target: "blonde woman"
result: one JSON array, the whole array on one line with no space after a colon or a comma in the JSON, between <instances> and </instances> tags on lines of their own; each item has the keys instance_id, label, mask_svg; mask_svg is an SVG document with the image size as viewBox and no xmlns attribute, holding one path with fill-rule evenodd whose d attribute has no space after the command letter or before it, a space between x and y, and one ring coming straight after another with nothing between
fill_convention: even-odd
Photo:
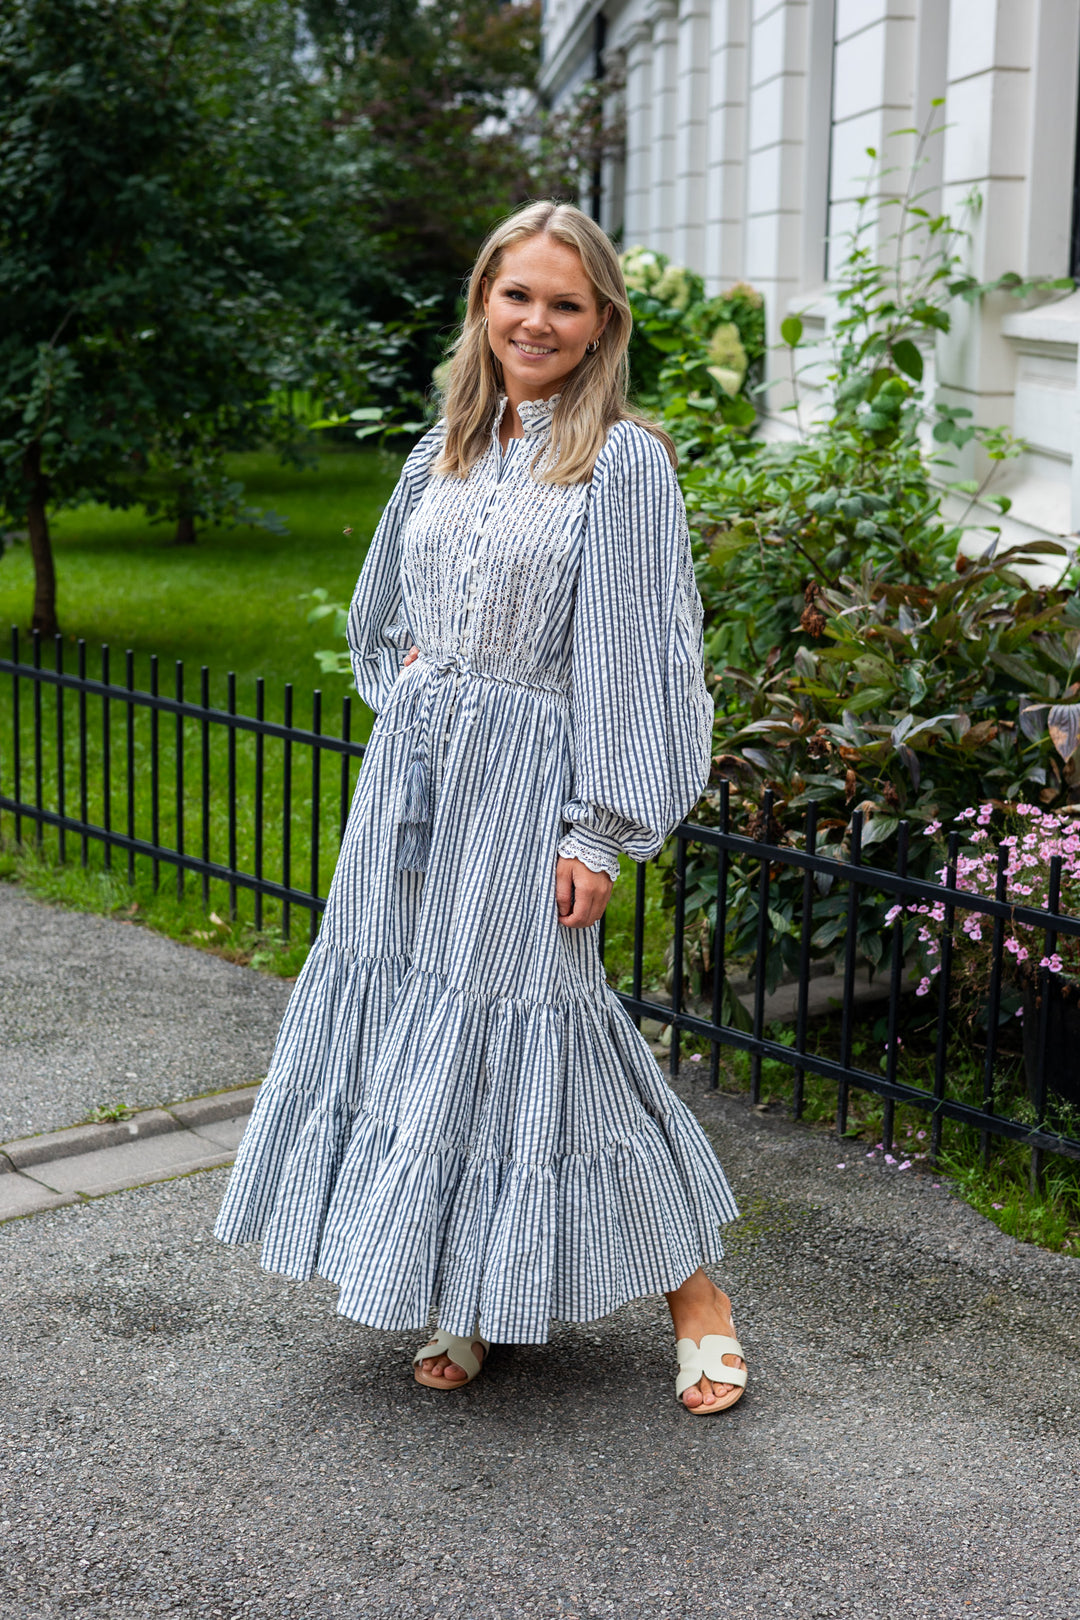
<instances>
[{"instance_id":1,"label":"blonde woman","mask_svg":"<svg viewBox=\"0 0 1080 1620\"><path fill-rule=\"evenodd\" d=\"M223 1241L261 1240L265 1268L301 1280L316 1271L339 1287L339 1313L376 1329L438 1329L414 1357L415 1379L435 1389L458 1390L477 1375L492 1342L545 1343L551 1320L592 1321L634 1298L664 1291L673 1317L680 1368L675 1392L692 1414L720 1412L740 1397L747 1377L727 1298L700 1268L722 1256L718 1227L738 1211L701 1127L664 1083L653 1055L603 978L596 937L622 854L649 858L698 799L708 773L713 715L702 672L701 615L671 441L625 405L630 312L617 259L604 232L576 208L544 202L527 206L493 231L476 262L445 392L445 417L413 450L373 539L350 610L349 639L359 692L376 713L321 931L297 984L216 1225Z\"/></svg>"}]
</instances>

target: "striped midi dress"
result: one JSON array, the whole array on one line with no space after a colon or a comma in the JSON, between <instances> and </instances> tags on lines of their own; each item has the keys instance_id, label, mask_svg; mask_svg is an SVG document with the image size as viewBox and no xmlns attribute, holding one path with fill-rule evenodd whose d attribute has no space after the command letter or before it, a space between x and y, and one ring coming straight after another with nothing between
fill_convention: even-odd
<instances>
[{"instance_id":1,"label":"striped midi dress","mask_svg":"<svg viewBox=\"0 0 1080 1620\"><path fill-rule=\"evenodd\" d=\"M672 1289L722 1252L719 1227L738 1214L726 1180L700 1125L665 1083L655 1057L606 982L598 954L598 926L571 930L558 922L554 885L559 854L617 876L619 854L648 858L696 802L708 775L713 712L702 672L702 618L680 490L660 443L633 422L612 428L589 483L565 486L539 480L533 463L547 454L553 400L519 406L525 436L500 449L497 423L488 449L464 481L434 473L443 430L434 427L413 450L371 544L350 610L348 636L359 693L376 713L319 935L295 987L214 1230L227 1243L261 1240L264 1267L294 1279L320 1274L339 1288L338 1312L376 1329L425 1329L433 1314L446 1331L504 1342L546 1342L551 1320L590 1321L639 1296Z\"/></svg>"}]
</instances>

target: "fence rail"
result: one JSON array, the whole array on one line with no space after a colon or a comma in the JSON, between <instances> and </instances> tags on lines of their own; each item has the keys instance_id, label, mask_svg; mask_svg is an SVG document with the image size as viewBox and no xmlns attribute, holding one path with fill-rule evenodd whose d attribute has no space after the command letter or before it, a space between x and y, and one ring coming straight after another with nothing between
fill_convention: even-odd
<instances>
[{"instance_id":1,"label":"fence rail","mask_svg":"<svg viewBox=\"0 0 1080 1620\"><path fill-rule=\"evenodd\" d=\"M979 1131L985 1153L994 1137L1029 1146L1035 1176L1047 1151L1080 1160L1075 1115L1047 1077L1053 999L1050 970L1038 969L1033 1005L1038 1023L1027 1100L1010 1112L999 1107L1003 1069L1017 1072L1017 1054L1003 1049L1000 1030L1005 981L1004 925L1023 924L1042 933L1044 958L1053 955L1060 937L1080 938L1080 919L1060 911L1060 858L1051 863L1050 910L1007 901L1003 851L994 896L973 894L957 887L959 834L951 836L944 884L908 875L908 828L901 822L895 871L867 866L862 857L863 818L852 816L849 860L818 852L814 806L810 807L801 848L767 841L732 828L727 788L721 791L718 827L684 822L674 831L671 1002L648 995L644 982L647 876L644 863L636 868L631 982L617 993L631 1016L671 1026L670 1066L677 1071L686 1038L709 1043L711 1084L718 1085L722 1049L748 1055L753 1099L760 1100L764 1062L780 1063L791 1075L791 1104L797 1117L804 1111L807 1075L836 1086L836 1129L846 1131L853 1092L881 1098L883 1143L891 1144L898 1106L929 1116L931 1153L939 1152L945 1119ZM111 679L109 648L101 647L100 677L87 674L87 645L78 642L76 671L65 671L62 638L52 643L52 668L43 664L43 642L36 634L28 662L13 628L10 657L0 658L0 675L10 683L9 700L0 702L0 828L7 813L19 844L28 825L38 846L53 828L61 863L76 839L83 868L98 845L106 868L121 854L131 882L139 859L148 862L156 890L163 866L174 870L178 896L194 874L208 908L212 881L226 885L233 917L241 890L253 894L255 928L262 929L264 900L281 905L281 932L288 939L293 908L307 912L309 938L314 939L364 745L352 740L352 700L343 698L340 735L324 732L321 693L313 692L310 727L296 725L293 688L285 686L282 720L267 719L265 682L255 683L255 715L237 713L236 676L229 674L225 709L211 706L209 670L200 668L198 700L186 696L183 664L174 664L172 697L161 692L159 660L151 658L148 691L135 687L133 654L125 653L123 682ZM888 993L883 1069L877 1073L855 1063L857 919L866 897L944 908L930 1082L916 1085L900 1076L900 1030L907 1006L903 917L889 925ZM756 886L756 960L763 963L769 942L769 900L786 873L802 875L793 1042L768 1031L765 974L757 972L747 1029L725 1019L730 890L734 874ZM974 1094L949 1080L953 1048L953 940L959 913L981 915L993 924L981 1081ZM811 1037L810 997L815 895L822 882L847 895L839 1031L831 1053ZM696 1000L687 995L687 861L694 861L695 895L709 889L707 986ZM759 825L770 829L772 806L767 797Z\"/></svg>"}]
</instances>

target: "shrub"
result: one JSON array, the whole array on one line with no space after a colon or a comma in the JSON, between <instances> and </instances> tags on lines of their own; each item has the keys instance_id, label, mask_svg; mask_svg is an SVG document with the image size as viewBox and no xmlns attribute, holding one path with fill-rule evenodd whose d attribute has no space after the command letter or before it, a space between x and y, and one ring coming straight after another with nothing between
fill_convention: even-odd
<instances>
[{"instance_id":1,"label":"shrub","mask_svg":"<svg viewBox=\"0 0 1080 1620\"><path fill-rule=\"evenodd\" d=\"M713 298L706 298L703 279L685 267L674 265L662 254L637 246L620 255L634 322L630 350L631 386L637 402L659 414L680 441L682 454L697 456L714 447L714 433L703 439L684 430L691 425L745 431L757 420L746 391L756 381L764 349L763 297L744 282Z\"/></svg>"},{"instance_id":2,"label":"shrub","mask_svg":"<svg viewBox=\"0 0 1080 1620\"><path fill-rule=\"evenodd\" d=\"M736 818L760 827L761 792L772 789L778 818L769 837L800 837L791 827L815 800L826 851L844 856L855 809L865 817L863 845L886 854L902 815L924 823L950 819L975 799L1034 800L1049 808L1080 794L1080 754L1072 725L1048 729L1047 716L1079 695L1080 600L1072 573L1055 589L1035 592L1015 570L1020 561L1070 560L1064 547L1051 541L996 559L997 528L989 527L985 556L971 564L956 549L977 500L1007 511L1009 502L987 490L995 469L1020 447L1006 431L975 427L969 412L936 406L924 396L922 345L950 326L953 299L975 300L988 290L962 271L963 228L945 216L929 217L912 182L901 202L893 241L881 256L870 246L876 219L867 196L836 280L831 354L812 358L824 381L813 422L805 413L802 322L793 315L781 325L791 364L795 437L786 441L751 439L704 404L706 365L659 368L658 385L665 424L681 420L682 480L694 532L699 582L706 610L706 654L718 709L714 783L695 813L704 822L716 821L719 779L732 782ZM802 879L781 878L771 897L768 983L794 964ZM757 888L748 870L729 896L730 947L754 950ZM814 951L828 955L845 928L842 898L819 892L814 902ZM866 903L859 916L858 946L871 964L884 954L883 906ZM975 438L991 466L981 485L957 481L952 453ZM716 875L690 857L690 891L697 905L712 907ZM1073 283L1030 284L1010 274L991 285L1022 295ZM942 509L949 493L964 495L967 509L954 521ZM910 868L929 872L930 850L917 843Z\"/></svg>"}]
</instances>

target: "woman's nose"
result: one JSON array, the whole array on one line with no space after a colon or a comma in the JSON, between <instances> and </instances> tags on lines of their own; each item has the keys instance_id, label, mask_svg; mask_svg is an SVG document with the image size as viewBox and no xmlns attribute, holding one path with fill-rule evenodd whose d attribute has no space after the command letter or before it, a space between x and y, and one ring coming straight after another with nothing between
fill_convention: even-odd
<instances>
[{"instance_id":1,"label":"woman's nose","mask_svg":"<svg viewBox=\"0 0 1080 1620\"><path fill-rule=\"evenodd\" d=\"M524 323L533 331L545 331L548 326L548 315L545 305L533 305L525 312Z\"/></svg>"}]
</instances>

